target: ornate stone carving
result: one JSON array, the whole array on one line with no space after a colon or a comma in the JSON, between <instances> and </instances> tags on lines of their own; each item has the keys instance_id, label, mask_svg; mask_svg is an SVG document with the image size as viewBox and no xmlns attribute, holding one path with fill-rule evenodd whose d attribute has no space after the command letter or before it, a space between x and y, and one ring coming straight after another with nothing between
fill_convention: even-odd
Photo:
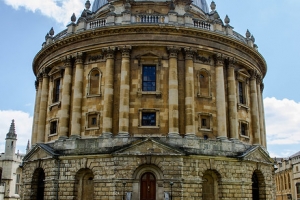
<instances>
[{"instance_id":1,"label":"ornate stone carving","mask_svg":"<svg viewBox=\"0 0 300 200\"><path fill-rule=\"evenodd\" d=\"M255 70L251 70L250 72L250 76L251 74L250 80L257 79L258 75L257 71Z\"/></svg>"},{"instance_id":2,"label":"ornate stone carving","mask_svg":"<svg viewBox=\"0 0 300 200\"><path fill-rule=\"evenodd\" d=\"M169 46L171 47L167 47L167 49L169 53L169 57L172 58L170 57L177 58L178 54L178 53L180 49L179 47Z\"/></svg>"},{"instance_id":3,"label":"ornate stone carving","mask_svg":"<svg viewBox=\"0 0 300 200\"><path fill-rule=\"evenodd\" d=\"M191 61L194 57L195 51L196 53L195 49L189 47L185 47L184 49L185 55L185 59L191 59Z\"/></svg>"},{"instance_id":4,"label":"ornate stone carving","mask_svg":"<svg viewBox=\"0 0 300 200\"><path fill-rule=\"evenodd\" d=\"M214 59L216 67L217 66L223 66L225 58L224 57L226 56L222 55L224 54L218 53L214 55Z\"/></svg>"},{"instance_id":5,"label":"ornate stone carving","mask_svg":"<svg viewBox=\"0 0 300 200\"><path fill-rule=\"evenodd\" d=\"M128 57L126 58L130 57L131 46L122 46L117 48L122 52L122 57Z\"/></svg>"},{"instance_id":6,"label":"ornate stone carving","mask_svg":"<svg viewBox=\"0 0 300 200\"><path fill-rule=\"evenodd\" d=\"M106 59L114 59L114 58L116 47L105 47L107 48L103 48L102 50L104 53L106 57Z\"/></svg>"},{"instance_id":7,"label":"ornate stone carving","mask_svg":"<svg viewBox=\"0 0 300 200\"><path fill-rule=\"evenodd\" d=\"M211 61L211 57L205 57L197 54L195 58L197 60L195 61L200 61L201 63L205 63L209 64Z\"/></svg>"},{"instance_id":8,"label":"ornate stone carving","mask_svg":"<svg viewBox=\"0 0 300 200\"><path fill-rule=\"evenodd\" d=\"M77 52L74 57L75 57L75 60L76 64L82 64L83 63L83 59L84 55L83 52Z\"/></svg>"},{"instance_id":9,"label":"ornate stone carving","mask_svg":"<svg viewBox=\"0 0 300 200\"><path fill-rule=\"evenodd\" d=\"M103 60L104 59L104 55L102 54L98 54L100 55L95 55L89 56L88 61L90 62L94 62L98 60Z\"/></svg>"}]
</instances>

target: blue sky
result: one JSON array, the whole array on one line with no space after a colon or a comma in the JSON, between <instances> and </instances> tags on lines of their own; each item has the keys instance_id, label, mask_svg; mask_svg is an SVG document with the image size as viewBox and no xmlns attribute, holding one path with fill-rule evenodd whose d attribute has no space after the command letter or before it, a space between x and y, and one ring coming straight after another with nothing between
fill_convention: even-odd
<instances>
[{"instance_id":1,"label":"blue sky","mask_svg":"<svg viewBox=\"0 0 300 200\"><path fill-rule=\"evenodd\" d=\"M268 150L272 156L287 157L300 150L300 94L297 89L300 84L298 76L300 68L299 64L300 52L298 48L300 44L300 28L298 20L300 19L300 1L290 0L267 1L255 0L215 0L219 14L223 20L227 14L231 20L230 25L240 34L245 35L247 28L254 36L260 52L264 57L268 65L268 70L265 80L264 98L267 132ZM1 62L0 67L0 134L3 139L9 128L11 119L15 119L18 141L18 148L23 152L31 133L32 119L34 107L35 93L34 82L35 78L32 71L32 61L35 55L40 49L47 32L53 27L56 33L62 31L70 21L73 12L79 17L84 7L85 0L45 0L41 1L23 0L0 0L0 11L1 15L0 22L0 35L1 39L0 58ZM3 151L3 145L0 141L0 151Z\"/></svg>"}]
</instances>

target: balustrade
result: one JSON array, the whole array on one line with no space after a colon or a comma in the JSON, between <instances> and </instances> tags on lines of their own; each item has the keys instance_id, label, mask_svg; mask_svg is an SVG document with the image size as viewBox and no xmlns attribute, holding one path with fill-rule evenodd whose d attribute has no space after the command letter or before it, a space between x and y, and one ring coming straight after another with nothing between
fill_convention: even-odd
<instances>
[{"instance_id":1,"label":"balustrade","mask_svg":"<svg viewBox=\"0 0 300 200\"><path fill-rule=\"evenodd\" d=\"M94 21L91 21L89 24L89 29L93 29L101 27L106 26L106 19L98 19Z\"/></svg>"}]
</instances>

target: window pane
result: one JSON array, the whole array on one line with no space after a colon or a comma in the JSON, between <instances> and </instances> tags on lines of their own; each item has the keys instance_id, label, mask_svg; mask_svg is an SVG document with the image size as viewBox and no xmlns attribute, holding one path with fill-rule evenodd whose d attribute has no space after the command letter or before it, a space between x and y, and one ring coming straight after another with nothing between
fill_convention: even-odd
<instances>
[{"instance_id":1,"label":"window pane","mask_svg":"<svg viewBox=\"0 0 300 200\"><path fill-rule=\"evenodd\" d=\"M143 112L142 115L142 126L156 126L156 113L152 112Z\"/></svg>"},{"instance_id":2,"label":"window pane","mask_svg":"<svg viewBox=\"0 0 300 200\"><path fill-rule=\"evenodd\" d=\"M142 90L145 91L156 91L156 67L154 66L143 66L143 70L142 77L143 75L142 82Z\"/></svg>"}]
</instances>

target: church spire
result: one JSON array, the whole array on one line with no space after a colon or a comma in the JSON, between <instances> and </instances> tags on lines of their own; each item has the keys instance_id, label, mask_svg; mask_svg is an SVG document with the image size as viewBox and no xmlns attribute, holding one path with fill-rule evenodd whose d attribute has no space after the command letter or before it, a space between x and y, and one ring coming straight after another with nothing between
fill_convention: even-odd
<instances>
[{"instance_id":1,"label":"church spire","mask_svg":"<svg viewBox=\"0 0 300 200\"><path fill-rule=\"evenodd\" d=\"M15 125L14 120L12 120L9 131L6 136L6 139L16 139L17 137L17 135L15 129Z\"/></svg>"},{"instance_id":2,"label":"church spire","mask_svg":"<svg viewBox=\"0 0 300 200\"><path fill-rule=\"evenodd\" d=\"M27 145L26 149L26 153L28 153L30 149L30 142L29 139Z\"/></svg>"}]
</instances>

